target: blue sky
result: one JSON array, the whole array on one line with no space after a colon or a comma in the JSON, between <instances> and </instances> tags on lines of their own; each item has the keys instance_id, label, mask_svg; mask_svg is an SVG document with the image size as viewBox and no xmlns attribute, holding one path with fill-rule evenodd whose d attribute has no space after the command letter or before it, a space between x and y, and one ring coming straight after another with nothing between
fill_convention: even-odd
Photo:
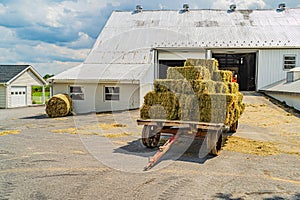
<instances>
[{"instance_id":1,"label":"blue sky","mask_svg":"<svg viewBox=\"0 0 300 200\"><path fill-rule=\"evenodd\" d=\"M172 0L103 0L71 0L67 1L61 0L0 0L0 64L32 64L42 76L47 73L56 74L64 70L77 65L83 62L110 15L113 10L133 10L137 4L141 4L144 10L159 9L181 9L183 3L189 3L191 9L227 9L230 4L235 3L239 9L275 9L280 1L272 0L192 0L188 1ZM286 0L287 8L293 8L300 7L300 0Z\"/></svg>"}]
</instances>

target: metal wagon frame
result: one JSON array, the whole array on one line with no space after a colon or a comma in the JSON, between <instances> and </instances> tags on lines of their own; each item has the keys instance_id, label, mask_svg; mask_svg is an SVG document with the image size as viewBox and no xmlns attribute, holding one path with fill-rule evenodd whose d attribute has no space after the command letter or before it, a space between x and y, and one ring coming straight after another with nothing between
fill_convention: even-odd
<instances>
[{"instance_id":1,"label":"metal wagon frame","mask_svg":"<svg viewBox=\"0 0 300 200\"><path fill-rule=\"evenodd\" d=\"M142 142L146 147L150 148L154 148L158 146L160 139L161 133L171 134L173 135L164 145L160 146L158 151L154 156L149 158L148 164L145 168L146 171L153 167L158 160L169 150L173 143L177 140L178 136L178 129L182 130L189 135L195 139L207 139L208 146L211 147L209 154L215 156L219 155L223 144L224 139L231 128L227 126L222 123L210 123L204 122L186 121L172 120L150 119L138 119L137 122L138 125L143 125L142 136Z\"/></svg>"}]
</instances>

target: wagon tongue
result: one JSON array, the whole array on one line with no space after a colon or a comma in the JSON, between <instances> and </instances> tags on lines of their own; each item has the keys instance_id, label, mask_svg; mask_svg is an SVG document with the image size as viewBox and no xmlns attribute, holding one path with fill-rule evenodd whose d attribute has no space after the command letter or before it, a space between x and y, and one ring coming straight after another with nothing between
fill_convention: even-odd
<instances>
[{"instance_id":1,"label":"wagon tongue","mask_svg":"<svg viewBox=\"0 0 300 200\"><path fill-rule=\"evenodd\" d=\"M175 135L173 136L168 140L167 141L164 145L159 147L159 149L153 157L149 157L147 166L144 169L144 171L147 171L152 168L165 153L169 150L173 143L177 140L178 136L179 135Z\"/></svg>"}]
</instances>

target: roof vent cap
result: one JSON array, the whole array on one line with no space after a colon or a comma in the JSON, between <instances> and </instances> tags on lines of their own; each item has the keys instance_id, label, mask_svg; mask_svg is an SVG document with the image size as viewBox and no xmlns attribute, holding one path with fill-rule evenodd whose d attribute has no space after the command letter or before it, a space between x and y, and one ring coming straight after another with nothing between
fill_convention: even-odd
<instances>
[{"instance_id":1,"label":"roof vent cap","mask_svg":"<svg viewBox=\"0 0 300 200\"><path fill-rule=\"evenodd\" d=\"M280 3L278 6L277 10L275 11L280 12L281 12L285 10L286 8L286 4L284 3Z\"/></svg>"},{"instance_id":2,"label":"roof vent cap","mask_svg":"<svg viewBox=\"0 0 300 200\"><path fill-rule=\"evenodd\" d=\"M236 10L236 6L237 5L234 4L230 5L229 10L226 11L229 13L231 13L235 11Z\"/></svg>"},{"instance_id":3,"label":"roof vent cap","mask_svg":"<svg viewBox=\"0 0 300 200\"><path fill-rule=\"evenodd\" d=\"M189 11L189 4L185 3L184 5L183 3L183 11L185 12Z\"/></svg>"},{"instance_id":4,"label":"roof vent cap","mask_svg":"<svg viewBox=\"0 0 300 200\"><path fill-rule=\"evenodd\" d=\"M142 8L143 10L142 6L143 5L136 5L136 12L142 12Z\"/></svg>"}]
</instances>

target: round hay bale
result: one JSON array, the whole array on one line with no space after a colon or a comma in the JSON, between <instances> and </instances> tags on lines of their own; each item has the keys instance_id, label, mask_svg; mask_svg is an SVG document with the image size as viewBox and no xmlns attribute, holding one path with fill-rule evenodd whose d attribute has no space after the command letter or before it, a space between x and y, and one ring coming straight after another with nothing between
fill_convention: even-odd
<instances>
[{"instance_id":1,"label":"round hay bale","mask_svg":"<svg viewBox=\"0 0 300 200\"><path fill-rule=\"evenodd\" d=\"M55 95L49 99L46 105L46 112L48 116L53 118L56 117L61 117L66 116L70 114L72 110L72 99L66 94L59 94Z\"/></svg>"}]
</instances>

